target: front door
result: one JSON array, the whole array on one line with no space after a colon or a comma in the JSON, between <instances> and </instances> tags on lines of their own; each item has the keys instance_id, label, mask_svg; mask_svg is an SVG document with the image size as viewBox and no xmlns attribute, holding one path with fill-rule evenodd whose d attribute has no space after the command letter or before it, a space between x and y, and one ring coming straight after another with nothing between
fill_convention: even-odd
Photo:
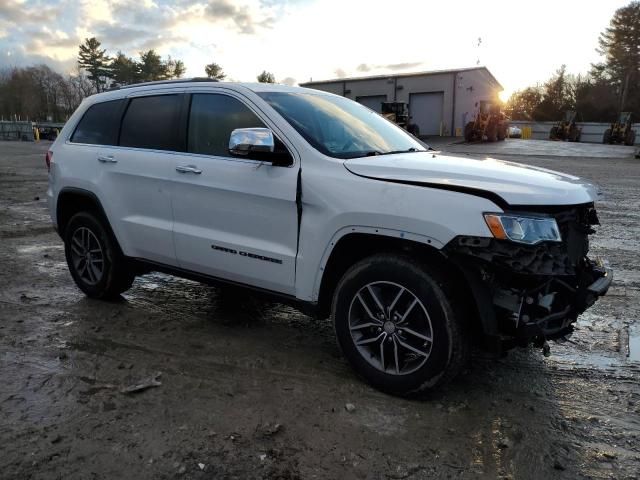
<instances>
[{"instance_id":1,"label":"front door","mask_svg":"<svg viewBox=\"0 0 640 480\"><path fill-rule=\"evenodd\" d=\"M296 203L297 181L299 162L290 167L274 166L268 163L233 157L228 152L228 144L231 131L237 128L262 127L267 126L240 97L215 93L197 93L192 95L188 118L187 153L176 159L172 199L174 216L174 239L178 261L181 268L249 285L290 294L294 292L298 220Z\"/></svg>"}]
</instances>

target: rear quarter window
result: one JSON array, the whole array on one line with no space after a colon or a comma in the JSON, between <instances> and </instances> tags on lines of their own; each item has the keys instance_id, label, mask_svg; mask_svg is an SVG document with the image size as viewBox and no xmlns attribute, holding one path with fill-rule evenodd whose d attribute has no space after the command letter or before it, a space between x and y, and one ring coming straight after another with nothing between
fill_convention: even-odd
<instances>
[{"instance_id":1,"label":"rear quarter window","mask_svg":"<svg viewBox=\"0 0 640 480\"><path fill-rule=\"evenodd\" d=\"M124 100L120 99L95 104L89 107L82 117L71 137L71 141L75 143L93 144L100 145L116 145L120 120L120 115Z\"/></svg>"},{"instance_id":2,"label":"rear quarter window","mask_svg":"<svg viewBox=\"0 0 640 480\"><path fill-rule=\"evenodd\" d=\"M179 132L179 118L181 97L176 94L149 96L133 98L130 102L123 119L120 137L120 146L165 150L180 151Z\"/></svg>"}]
</instances>

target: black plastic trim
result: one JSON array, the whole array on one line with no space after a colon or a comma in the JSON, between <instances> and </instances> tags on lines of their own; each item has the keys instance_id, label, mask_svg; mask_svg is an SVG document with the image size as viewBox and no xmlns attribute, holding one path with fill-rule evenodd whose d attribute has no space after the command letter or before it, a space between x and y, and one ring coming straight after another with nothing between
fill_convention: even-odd
<instances>
[{"instance_id":1,"label":"black plastic trim","mask_svg":"<svg viewBox=\"0 0 640 480\"><path fill-rule=\"evenodd\" d=\"M214 286L225 285L230 285L250 290L255 293L264 296L273 300L290 306L297 309L303 313L311 316L315 316L317 309L317 303L301 300L292 295L282 293L271 290L201 273L139 258L133 258L132 260L145 269L152 271L156 271L199 282Z\"/></svg>"},{"instance_id":2,"label":"black plastic trim","mask_svg":"<svg viewBox=\"0 0 640 480\"><path fill-rule=\"evenodd\" d=\"M57 196L56 209L56 223L58 226L59 235L63 235L64 232L60 231L59 224L59 198L65 194L69 194L78 195L86 197L90 199L95 203L98 208L100 212L108 222L108 218L104 209L100 201L96 195L91 191L76 187L63 187Z\"/></svg>"}]
</instances>

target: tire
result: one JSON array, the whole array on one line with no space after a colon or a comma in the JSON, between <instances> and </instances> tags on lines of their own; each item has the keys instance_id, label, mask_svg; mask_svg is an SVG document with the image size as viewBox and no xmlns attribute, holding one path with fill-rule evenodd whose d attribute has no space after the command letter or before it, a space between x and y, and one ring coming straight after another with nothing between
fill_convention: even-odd
<instances>
[{"instance_id":1,"label":"tire","mask_svg":"<svg viewBox=\"0 0 640 480\"><path fill-rule=\"evenodd\" d=\"M343 353L355 371L374 387L387 393L403 396L415 395L436 389L454 378L466 364L469 354L469 339L463 316L456 306L462 303L452 301L452 289L445 276L405 256L386 254L378 254L360 261L347 271L337 286L332 305L332 316L338 343ZM393 310L380 309L379 305Z\"/></svg>"},{"instance_id":2,"label":"tire","mask_svg":"<svg viewBox=\"0 0 640 480\"><path fill-rule=\"evenodd\" d=\"M629 130L625 138L625 140L624 144L628 146L633 146L635 142L635 131Z\"/></svg>"},{"instance_id":3,"label":"tire","mask_svg":"<svg viewBox=\"0 0 640 480\"><path fill-rule=\"evenodd\" d=\"M104 299L115 299L122 293L130 288L135 278L134 273L129 267L115 239L99 217L89 212L81 212L74 215L69 221L64 231L65 249L65 254L69 270L77 286L89 297Z\"/></svg>"},{"instance_id":4,"label":"tire","mask_svg":"<svg viewBox=\"0 0 640 480\"><path fill-rule=\"evenodd\" d=\"M558 128L554 126L555 127L552 127L550 131L549 138L551 140L556 140L558 136Z\"/></svg>"},{"instance_id":5,"label":"tire","mask_svg":"<svg viewBox=\"0 0 640 480\"><path fill-rule=\"evenodd\" d=\"M493 126L488 126L486 132L487 141L490 142L496 142L497 140L497 128L494 124Z\"/></svg>"},{"instance_id":6,"label":"tire","mask_svg":"<svg viewBox=\"0 0 640 480\"><path fill-rule=\"evenodd\" d=\"M503 141L506 139L507 135L507 129L503 128L505 127L500 127L498 130L497 137L498 141Z\"/></svg>"},{"instance_id":7,"label":"tire","mask_svg":"<svg viewBox=\"0 0 640 480\"><path fill-rule=\"evenodd\" d=\"M603 136L603 144L610 144L611 142L611 129L606 129Z\"/></svg>"},{"instance_id":8,"label":"tire","mask_svg":"<svg viewBox=\"0 0 640 480\"><path fill-rule=\"evenodd\" d=\"M472 142L474 139L475 135L474 128L474 124L473 122L469 122L465 127L464 132L464 137L466 142Z\"/></svg>"},{"instance_id":9,"label":"tire","mask_svg":"<svg viewBox=\"0 0 640 480\"><path fill-rule=\"evenodd\" d=\"M569 133L569 138L567 139L571 142L577 142L578 135L578 131L575 129L571 129Z\"/></svg>"}]
</instances>

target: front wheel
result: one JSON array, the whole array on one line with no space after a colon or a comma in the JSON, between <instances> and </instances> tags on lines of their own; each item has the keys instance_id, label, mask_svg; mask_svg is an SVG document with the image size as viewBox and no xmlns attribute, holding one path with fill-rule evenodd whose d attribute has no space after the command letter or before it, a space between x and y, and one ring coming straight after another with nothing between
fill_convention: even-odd
<instances>
[{"instance_id":1,"label":"front wheel","mask_svg":"<svg viewBox=\"0 0 640 480\"><path fill-rule=\"evenodd\" d=\"M380 254L365 259L351 267L340 281L333 299L332 314L338 343L351 366L373 386L388 393L405 396L435 389L455 377L467 361L469 350L469 343L462 317L455 309L448 291L447 280L427 267L418 265L414 260L398 255Z\"/></svg>"},{"instance_id":2,"label":"front wheel","mask_svg":"<svg viewBox=\"0 0 640 480\"><path fill-rule=\"evenodd\" d=\"M115 240L99 218L90 212L80 212L73 216L65 229L65 255L70 272L76 284L87 296L95 298L113 299L131 287L135 276L129 267Z\"/></svg>"}]
</instances>

